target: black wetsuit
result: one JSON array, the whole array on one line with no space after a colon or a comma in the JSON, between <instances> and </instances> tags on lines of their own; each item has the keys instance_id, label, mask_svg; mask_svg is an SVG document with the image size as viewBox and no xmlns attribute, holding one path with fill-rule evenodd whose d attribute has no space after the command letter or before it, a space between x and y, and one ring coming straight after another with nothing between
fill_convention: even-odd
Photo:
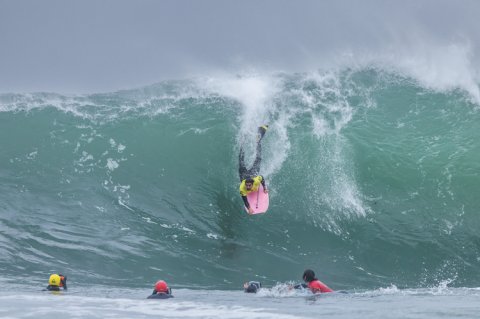
<instances>
[{"instance_id":1,"label":"black wetsuit","mask_svg":"<svg viewBox=\"0 0 480 319\"><path fill-rule=\"evenodd\" d=\"M48 285L45 289L42 290L44 291L61 291L61 287L57 286ZM63 290L67 290L66 284L63 285Z\"/></svg>"},{"instance_id":2,"label":"black wetsuit","mask_svg":"<svg viewBox=\"0 0 480 319\"><path fill-rule=\"evenodd\" d=\"M261 283L259 282L254 281L250 281L246 287L244 287L244 292L247 293L256 293L261 287Z\"/></svg>"},{"instance_id":3,"label":"black wetsuit","mask_svg":"<svg viewBox=\"0 0 480 319\"><path fill-rule=\"evenodd\" d=\"M61 287L57 286L48 285L44 290L51 291L60 291L60 288L63 287L63 290L67 290L66 277L61 275Z\"/></svg>"},{"instance_id":4,"label":"black wetsuit","mask_svg":"<svg viewBox=\"0 0 480 319\"><path fill-rule=\"evenodd\" d=\"M308 285L304 283L300 283L302 284L298 284L294 286L294 289L308 289Z\"/></svg>"},{"instance_id":5,"label":"black wetsuit","mask_svg":"<svg viewBox=\"0 0 480 319\"><path fill-rule=\"evenodd\" d=\"M154 290L152 294L153 295L148 296L147 299L167 299L175 297L171 294L170 290L169 293L158 292L158 294L156 290Z\"/></svg>"},{"instance_id":6,"label":"black wetsuit","mask_svg":"<svg viewBox=\"0 0 480 319\"><path fill-rule=\"evenodd\" d=\"M257 143L256 156L251 168L247 170L244 160L244 152L243 148L240 148L239 157L239 174L240 182L248 178L252 178L258 176L259 176L260 167L261 161L261 138ZM242 196L242 200L244 201L244 205L248 208L250 207L247 196ZM265 180L262 175L261 183L264 189L266 189Z\"/></svg>"},{"instance_id":7,"label":"black wetsuit","mask_svg":"<svg viewBox=\"0 0 480 319\"><path fill-rule=\"evenodd\" d=\"M250 177L258 176L260 168L261 160L261 145L260 140L257 144L256 155L255 159L251 168L247 170L247 168L244 161L244 152L243 148L240 148L239 157L239 173L240 181L242 181L247 178Z\"/></svg>"}]
</instances>

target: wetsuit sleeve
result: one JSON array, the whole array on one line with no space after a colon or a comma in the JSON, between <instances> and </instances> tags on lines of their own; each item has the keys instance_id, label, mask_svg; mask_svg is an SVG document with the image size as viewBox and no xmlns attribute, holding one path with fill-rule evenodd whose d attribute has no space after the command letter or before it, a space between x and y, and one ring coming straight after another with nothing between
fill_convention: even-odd
<instances>
[{"instance_id":1,"label":"wetsuit sleeve","mask_svg":"<svg viewBox=\"0 0 480 319\"><path fill-rule=\"evenodd\" d=\"M250 208L250 207L247 196L242 196L242 199L244 202L245 207Z\"/></svg>"},{"instance_id":2,"label":"wetsuit sleeve","mask_svg":"<svg viewBox=\"0 0 480 319\"><path fill-rule=\"evenodd\" d=\"M294 286L294 289L305 289L309 287L305 284L303 283L302 283L300 284L298 284Z\"/></svg>"},{"instance_id":3,"label":"wetsuit sleeve","mask_svg":"<svg viewBox=\"0 0 480 319\"><path fill-rule=\"evenodd\" d=\"M268 188L266 186L264 177L261 175L260 174L261 179L261 183L264 189Z\"/></svg>"},{"instance_id":4,"label":"wetsuit sleeve","mask_svg":"<svg viewBox=\"0 0 480 319\"><path fill-rule=\"evenodd\" d=\"M61 279L61 283L63 287L64 290L67 290L67 286L66 281L67 281L67 277L60 274Z\"/></svg>"}]
</instances>

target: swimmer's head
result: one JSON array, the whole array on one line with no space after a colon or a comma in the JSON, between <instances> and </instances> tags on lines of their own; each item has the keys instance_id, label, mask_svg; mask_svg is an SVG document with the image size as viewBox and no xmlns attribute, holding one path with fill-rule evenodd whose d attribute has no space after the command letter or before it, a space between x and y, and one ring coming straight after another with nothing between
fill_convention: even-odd
<instances>
[{"instance_id":1,"label":"swimmer's head","mask_svg":"<svg viewBox=\"0 0 480 319\"><path fill-rule=\"evenodd\" d=\"M304 271L303 277L302 277L305 282L310 282L315 280L315 274L313 270L309 269L308 269Z\"/></svg>"},{"instance_id":2,"label":"swimmer's head","mask_svg":"<svg viewBox=\"0 0 480 319\"><path fill-rule=\"evenodd\" d=\"M261 287L261 282L251 281L244 284L244 292L247 293L256 293Z\"/></svg>"},{"instance_id":3,"label":"swimmer's head","mask_svg":"<svg viewBox=\"0 0 480 319\"><path fill-rule=\"evenodd\" d=\"M247 179L246 177L245 183L245 187L249 190L253 187L254 181L252 177L248 177Z\"/></svg>"},{"instance_id":4,"label":"swimmer's head","mask_svg":"<svg viewBox=\"0 0 480 319\"><path fill-rule=\"evenodd\" d=\"M52 286L58 286L56 287L60 286L61 283L61 279L59 275L57 274L52 274L49 278L49 285Z\"/></svg>"},{"instance_id":5,"label":"swimmer's head","mask_svg":"<svg viewBox=\"0 0 480 319\"><path fill-rule=\"evenodd\" d=\"M162 280L159 280L155 285L155 290L156 292L167 293L169 292L169 289L166 282Z\"/></svg>"}]
</instances>

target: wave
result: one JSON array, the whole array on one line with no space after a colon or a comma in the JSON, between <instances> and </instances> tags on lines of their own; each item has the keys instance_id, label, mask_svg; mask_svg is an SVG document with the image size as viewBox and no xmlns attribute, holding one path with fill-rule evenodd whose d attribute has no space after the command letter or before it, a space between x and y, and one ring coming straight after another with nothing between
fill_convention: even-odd
<instances>
[{"instance_id":1,"label":"wave","mask_svg":"<svg viewBox=\"0 0 480 319\"><path fill-rule=\"evenodd\" d=\"M372 288L380 286L425 287L453 277L452 285L479 285L479 242L477 233L478 143L475 137L478 130L478 89L472 77L459 81L465 69L459 69L455 79L439 71L438 78L417 76L428 73L406 63L409 72L384 67L361 66L306 73L253 74L230 77L208 77L165 82L141 88L102 94L68 96L52 93L0 94L0 115L2 142L0 199L0 268L7 275L60 271L78 274L82 281L135 287L146 278L161 277L187 287L231 288L248 279L256 278L268 283L297 279L307 266L317 270L320 278L333 288ZM255 219L244 214L238 193L237 158L240 145L245 147L248 160L253 161L257 126L267 123L271 126L264 139L261 171L271 188L270 212ZM460 58L467 53L451 48Z\"/></svg>"}]
</instances>

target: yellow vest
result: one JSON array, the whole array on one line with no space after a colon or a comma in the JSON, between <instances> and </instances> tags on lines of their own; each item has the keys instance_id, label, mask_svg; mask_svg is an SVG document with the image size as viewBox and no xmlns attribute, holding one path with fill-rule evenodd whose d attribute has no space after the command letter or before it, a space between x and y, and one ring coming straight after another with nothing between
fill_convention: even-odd
<instances>
[{"instance_id":1,"label":"yellow vest","mask_svg":"<svg viewBox=\"0 0 480 319\"><path fill-rule=\"evenodd\" d=\"M253 180L254 182L252 187L251 190L247 190L246 186L245 185L246 180L244 178L241 183L239 189L241 196L246 196L250 193L253 192L258 191L260 185L262 180L262 176L257 176L253 178Z\"/></svg>"}]
</instances>

